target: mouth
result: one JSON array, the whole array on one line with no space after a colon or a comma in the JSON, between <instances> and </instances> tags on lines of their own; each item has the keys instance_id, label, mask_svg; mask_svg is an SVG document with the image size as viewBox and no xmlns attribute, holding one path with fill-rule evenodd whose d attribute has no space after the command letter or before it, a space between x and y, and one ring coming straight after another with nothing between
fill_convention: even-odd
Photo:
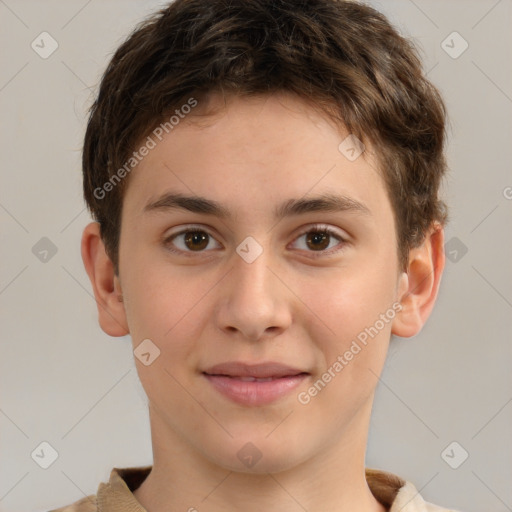
<instances>
[{"instance_id":1,"label":"mouth","mask_svg":"<svg viewBox=\"0 0 512 512\"><path fill-rule=\"evenodd\" d=\"M216 391L237 404L251 406L265 405L274 402L288 394L309 376L308 372L279 363L271 362L256 364L250 364L238 362L231 362L213 366L202 373Z\"/></svg>"}]
</instances>

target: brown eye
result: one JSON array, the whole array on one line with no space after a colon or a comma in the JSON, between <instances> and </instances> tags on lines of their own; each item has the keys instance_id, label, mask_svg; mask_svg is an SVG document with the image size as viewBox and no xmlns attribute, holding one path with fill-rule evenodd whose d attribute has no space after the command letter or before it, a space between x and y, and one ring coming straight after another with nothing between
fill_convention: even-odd
<instances>
[{"instance_id":1,"label":"brown eye","mask_svg":"<svg viewBox=\"0 0 512 512\"><path fill-rule=\"evenodd\" d=\"M343 249L347 242L343 235L327 226L317 225L298 236L295 242L297 248L310 253L310 255L316 257L327 256L339 252Z\"/></svg>"},{"instance_id":2,"label":"brown eye","mask_svg":"<svg viewBox=\"0 0 512 512\"><path fill-rule=\"evenodd\" d=\"M172 252L189 256L192 253L198 253L209 252L209 249L214 249L222 247L214 238L214 237L204 230L199 229L187 228L166 238L163 243L166 248Z\"/></svg>"},{"instance_id":3,"label":"brown eye","mask_svg":"<svg viewBox=\"0 0 512 512\"><path fill-rule=\"evenodd\" d=\"M191 231L189 232L185 232L184 240L186 247L194 251L198 250L202 250L208 246L209 236L207 233L200 231Z\"/></svg>"},{"instance_id":4,"label":"brown eye","mask_svg":"<svg viewBox=\"0 0 512 512\"><path fill-rule=\"evenodd\" d=\"M314 250L325 250L329 246L329 242L330 236L328 233L321 231L311 231L306 234L306 243L308 247Z\"/></svg>"}]
</instances>

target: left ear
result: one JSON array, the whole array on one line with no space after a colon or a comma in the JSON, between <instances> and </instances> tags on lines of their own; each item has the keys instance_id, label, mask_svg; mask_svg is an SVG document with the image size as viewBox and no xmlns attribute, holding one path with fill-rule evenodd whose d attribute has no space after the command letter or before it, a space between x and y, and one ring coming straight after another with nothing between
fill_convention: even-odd
<instances>
[{"instance_id":1,"label":"left ear","mask_svg":"<svg viewBox=\"0 0 512 512\"><path fill-rule=\"evenodd\" d=\"M444 239L444 228L436 221L428 232L422 245L410 250L408 271L402 275L403 282L402 295L398 298L402 306L402 310L395 316L392 326L392 334L402 337L411 337L419 333L432 311L438 292L442 274L445 266Z\"/></svg>"}]
</instances>

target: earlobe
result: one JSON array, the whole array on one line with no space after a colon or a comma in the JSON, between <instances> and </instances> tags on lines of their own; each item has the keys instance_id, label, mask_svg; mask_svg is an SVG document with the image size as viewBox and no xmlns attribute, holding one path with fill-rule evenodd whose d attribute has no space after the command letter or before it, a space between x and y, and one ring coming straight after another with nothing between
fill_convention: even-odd
<instances>
[{"instance_id":1,"label":"earlobe","mask_svg":"<svg viewBox=\"0 0 512 512\"><path fill-rule=\"evenodd\" d=\"M100 233L100 225L95 221L86 226L83 232L81 244L81 252L84 265L92 285L97 306L100 326L105 333L115 337L125 335L129 333L119 278L115 274L113 264L106 252Z\"/></svg>"},{"instance_id":2,"label":"earlobe","mask_svg":"<svg viewBox=\"0 0 512 512\"><path fill-rule=\"evenodd\" d=\"M393 321L392 333L401 337L411 337L419 333L430 315L434 306L445 264L444 243L444 229L436 222L426 235L423 245L419 247L411 249L409 256L409 267L406 275L401 277L402 281L398 299L403 308Z\"/></svg>"}]
</instances>

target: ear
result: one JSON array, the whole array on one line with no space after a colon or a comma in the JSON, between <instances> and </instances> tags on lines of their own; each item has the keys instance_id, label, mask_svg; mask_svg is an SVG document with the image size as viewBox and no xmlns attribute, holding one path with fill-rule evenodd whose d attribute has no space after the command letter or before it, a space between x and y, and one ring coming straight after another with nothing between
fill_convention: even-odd
<instances>
[{"instance_id":1,"label":"ear","mask_svg":"<svg viewBox=\"0 0 512 512\"><path fill-rule=\"evenodd\" d=\"M419 247L410 250L408 272L402 274L399 299L403 309L396 316L392 325L392 334L402 337L411 337L419 333L432 311L438 292L442 274L445 264L444 241L444 230L440 224L434 223L426 236L423 244Z\"/></svg>"},{"instance_id":2,"label":"ear","mask_svg":"<svg viewBox=\"0 0 512 512\"><path fill-rule=\"evenodd\" d=\"M129 333L119 277L115 275L113 264L106 252L100 233L100 225L95 221L86 226L83 232L81 244L81 252L84 265L92 285L98 310L100 326L105 333L115 337L123 336Z\"/></svg>"}]
</instances>

